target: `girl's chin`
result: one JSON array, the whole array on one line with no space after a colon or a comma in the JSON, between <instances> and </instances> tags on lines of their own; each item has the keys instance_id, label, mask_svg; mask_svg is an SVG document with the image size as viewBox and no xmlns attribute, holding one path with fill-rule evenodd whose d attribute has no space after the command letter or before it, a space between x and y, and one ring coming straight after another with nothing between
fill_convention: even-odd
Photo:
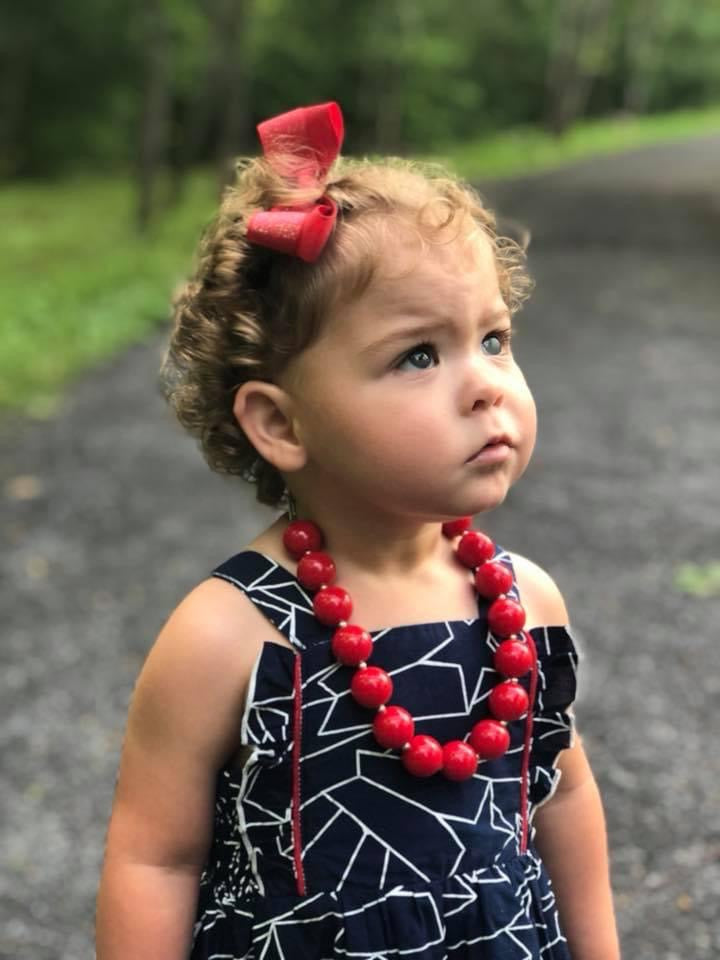
<instances>
[{"instance_id":1,"label":"girl's chin","mask_svg":"<svg viewBox=\"0 0 720 960\"><path fill-rule=\"evenodd\" d=\"M509 486L504 484L495 491L488 492L476 499L474 498L469 499L470 508L467 513L472 515L490 512L503 504L507 497L509 490Z\"/></svg>"}]
</instances>

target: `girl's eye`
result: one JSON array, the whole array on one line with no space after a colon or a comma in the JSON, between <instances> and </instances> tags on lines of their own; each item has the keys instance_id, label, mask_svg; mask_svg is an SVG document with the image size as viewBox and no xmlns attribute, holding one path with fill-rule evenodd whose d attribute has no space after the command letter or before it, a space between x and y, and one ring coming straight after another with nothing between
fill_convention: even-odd
<instances>
[{"instance_id":1,"label":"girl's eye","mask_svg":"<svg viewBox=\"0 0 720 960\"><path fill-rule=\"evenodd\" d=\"M486 336L483 340L483 346L487 353L492 356L496 356L501 354L509 347L512 337L512 332L510 328L506 329L493 331Z\"/></svg>"},{"instance_id":2,"label":"girl's eye","mask_svg":"<svg viewBox=\"0 0 720 960\"><path fill-rule=\"evenodd\" d=\"M402 369L405 362L412 362L414 370L422 370L429 369L434 361L440 362L436 347L432 342L424 342L415 345L412 349L404 354L395 365L395 369ZM485 352L491 356L498 356L508 351L512 336L512 330L508 328L490 332L483 338L482 345Z\"/></svg>"},{"instance_id":3,"label":"girl's eye","mask_svg":"<svg viewBox=\"0 0 720 960\"><path fill-rule=\"evenodd\" d=\"M427 369L432 364L433 358L437 359L437 352L434 344L428 342L424 342L416 345L402 357L395 367L395 369L401 369L405 362L413 358L419 358L419 364L413 369Z\"/></svg>"}]
</instances>

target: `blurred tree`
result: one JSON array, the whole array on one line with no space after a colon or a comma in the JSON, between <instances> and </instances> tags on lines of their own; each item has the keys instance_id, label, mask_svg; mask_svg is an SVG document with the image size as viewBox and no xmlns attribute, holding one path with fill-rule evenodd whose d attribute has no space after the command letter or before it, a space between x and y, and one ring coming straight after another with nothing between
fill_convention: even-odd
<instances>
[{"instance_id":1,"label":"blurred tree","mask_svg":"<svg viewBox=\"0 0 720 960\"><path fill-rule=\"evenodd\" d=\"M469 51L467 68L473 78L475 86L475 108L471 126L474 133L520 124L542 122L545 103L544 78L552 23L552 12L557 0L488 0L465 9L455 8L455 31Z\"/></svg>"},{"instance_id":2,"label":"blurred tree","mask_svg":"<svg viewBox=\"0 0 720 960\"><path fill-rule=\"evenodd\" d=\"M664 55L664 42L670 30L675 5L664 0L627 0L623 36L623 52L627 70L622 97L622 108L633 113L644 113L650 105L653 89Z\"/></svg>"},{"instance_id":3,"label":"blurred tree","mask_svg":"<svg viewBox=\"0 0 720 960\"><path fill-rule=\"evenodd\" d=\"M213 35L217 51L218 87L221 107L216 152L216 161L220 189L234 178L234 160L247 138L250 75L248 70L250 23L252 8L251 0L209 0L208 10L213 26Z\"/></svg>"},{"instance_id":4,"label":"blurred tree","mask_svg":"<svg viewBox=\"0 0 720 960\"><path fill-rule=\"evenodd\" d=\"M610 46L610 28L613 0L556 0L553 12L549 44L546 80L546 125L551 132L559 136L586 110L594 78L606 68Z\"/></svg>"},{"instance_id":5,"label":"blurred tree","mask_svg":"<svg viewBox=\"0 0 720 960\"><path fill-rule=\"evenodd\" d=\"M216 84L217 67L213 53L211 23L203 4L192 0L173 0L172 21L174 44L173 71L173 100L171 106L169 156L171 179L168 201L173 205L181 199L188 167L206 158L213 133L214 113L212 109Z\"/></svg>"},{"instance_id":6,"label":"blurred tree","mask_svg":"<svg viewBox=\"0 0 720 960\"><path fill-rule=\"evenodd\" d=\"M135 86L140 57L129 31L131 0L94 0L93 5L80 0L65 0L60 4L48 4L38 0L0 0L0 49L2 64L3 103L12 105L1 121L5 132L0 166L7 176L48 176L85 166L128 165L134 155L127 136L128 122L134 108Z\"/></svg>"},{"instance_id":7,"label":"blurred tree","mask_svg":"<svg viewBox=\"0 0 720 960\"><path fill-rule=\"evenodd\" d=\"M158 175L167 161L171 91L170 86L171 32L168 14L164 0L146 0L141 15L141 33L145 64L145 71L139 140L138 173L138 199L137 222L140 230L146 230L153 212L155 188Z\"/></svg>"},{"instance_id":8,"label":"blurred tree","mask_svg":"<svg viewBox=\"0 0 720 960\"><path fill-rule=\"evenodd\" d=\"M172 170L172 187L163 200L179 197L188 166L212 162L224 182L230 156L256 146L252 126L264 117L302 103L338 99L347 115L348 152L430 150L446 141L513 125L542 122L559 133L580 116L621 110L648 111L705 103L720 97L720 3L716 0L505 0L490 0L468 5L455 0L359 0L343 5L327 0L92 0L66 0L52 5L39 0L0 0L0 176L47 176L77 169L142 168L143 194L137 209L141 221L162 198L150 182L162 167Z\"/></svg>"},{"instance_id":9,"label":"blurred tree","mask_svg":"<svg viewBox=\"0 0 720 960\"><path fill-rule=\"evenodd\" d=\"M720 5L716 0L697 0L692 4L684 4L679 0L662 0L665 23L662 41L662 56L658 58L652 88L651 105L652 109L664 109L667 104L683 107L699 103L716 101L720 96Z\"/></svg>"},{"instance_id":10,"label":"blurred tree","mask_svg":"<svg viewBox=\"0 0 720 960\"><path fill-rule=\"evenodd\" d=\"M0 177L11 175L23 165L23 139L19 130L27 108L28 90L34 42L34 36L26 19L21 15L17 6L4 3L0 7Z\"/></svg>"}]
</instances>

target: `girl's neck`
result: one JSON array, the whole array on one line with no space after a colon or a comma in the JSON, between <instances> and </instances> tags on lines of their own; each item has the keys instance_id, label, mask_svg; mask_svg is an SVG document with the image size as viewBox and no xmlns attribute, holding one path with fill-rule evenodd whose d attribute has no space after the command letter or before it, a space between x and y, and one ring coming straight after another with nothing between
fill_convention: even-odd
<instances>
[{"instance_id":1,"label":"girl's neck","mask_svg":"<svg viewBox=\"0 0 720 960\"><path fill-rule=\"evenodd\" d=\"M439 569L446 570L454 555L453 545L442 533L441 522L406 522L390 530L385 520L374 525L370 522L350 523L327 516L319 518L298 503L297 519L313 520L322 530L325 540L325 549L348 576L398 583L404 580L429 576ZM282 533L290 521L289 513L284 513L267 532L281 544Z\"/></svg>"},{"instance_id":2,"label":"girl's neck","mask_svg":"<svg viewBox=\"0 0 720 960\"><path fill-rule=\"evenodd\" d=\"M339 585L350 591L354 603L353 622L360 622L370 631L397 625L453 620L467 620L477 616L477 596L469 571L461 565L455 554L455 543L443 535L441 522L417 524L412 531L406 529L403 536L389 536L387 529L369 531L370 524L328 523L328 515L324 512L322 524L298 505L297 519L314 520L325 536L325 549L337 566ZM284 546L282 536L291 518L286 512L248 546L271 558L294 574L296 565Z\"/></svg>"}]
</instances>

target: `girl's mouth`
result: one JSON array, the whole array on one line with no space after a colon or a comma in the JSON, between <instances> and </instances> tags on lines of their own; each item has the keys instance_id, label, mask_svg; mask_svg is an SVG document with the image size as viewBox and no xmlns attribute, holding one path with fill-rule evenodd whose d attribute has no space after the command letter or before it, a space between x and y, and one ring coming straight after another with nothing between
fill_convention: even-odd
<instances>
[{"instance_id":1,"label":"girl's mouth","mask_svg":"<svg viewBox=\"0 0 720 960\"><path fill-rule=\"evenodd\" d=\"M511 452L511 445L508 438L504 436L501 436L492 438L479 450L465 462L472 463L496 463L504 461Z\"/></svg>"}]
</instances>

